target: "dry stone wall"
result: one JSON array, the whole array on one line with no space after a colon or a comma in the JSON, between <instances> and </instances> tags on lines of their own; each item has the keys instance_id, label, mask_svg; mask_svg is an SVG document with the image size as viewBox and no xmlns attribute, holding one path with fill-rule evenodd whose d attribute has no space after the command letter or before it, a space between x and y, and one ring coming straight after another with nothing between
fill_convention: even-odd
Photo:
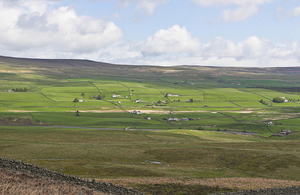
<instances>
[{"instance_id":1,"label":"dry stone wall","mask_svg":"<svg viewBox=\"0 0 300 195\"><path fill-rule=\"evenodd\" d=\"M53 179L54 180L58 180L65 181L72 184L83 186L105 193L113 195L144 195L146 194L142 193L135 189L129 189L122 186L115 185L110 183L98 182L93 179L94 180L91 180L85 179L70 175L53 171L46 168L27 163L25 163L21 161L17 161L13 159L8 159L0 157L0 168L3 168L15 171L26 173L33 175L36 175Z\"/></svg>"}]
</instances>

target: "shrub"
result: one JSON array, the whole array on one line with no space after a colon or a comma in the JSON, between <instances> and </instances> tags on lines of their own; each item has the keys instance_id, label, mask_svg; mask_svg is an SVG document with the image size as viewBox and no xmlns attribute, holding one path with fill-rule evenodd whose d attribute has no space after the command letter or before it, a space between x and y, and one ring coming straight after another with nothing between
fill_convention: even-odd
<instances>
[{"instance_id":1,"label":"shrub","mask_svg":"<svg viewBox=\"0 0 300 195\"><path fill-rule=\"evenodd\" d=\"M275 97L274 99L273 97L273 102L276 103L283 103L285 100L284 99L279 97Z\"/></svg>"}]
</instances>

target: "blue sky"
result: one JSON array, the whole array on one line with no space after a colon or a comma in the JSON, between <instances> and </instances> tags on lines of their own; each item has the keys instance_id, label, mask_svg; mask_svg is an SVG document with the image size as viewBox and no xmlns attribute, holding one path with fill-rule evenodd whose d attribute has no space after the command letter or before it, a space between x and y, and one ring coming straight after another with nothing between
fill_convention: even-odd
<instances>
[{"instance_id":1,"label":"blue sky","mask_svg":"<svg viewBox=\"0 0 300 195\"><path fill-rule=\"evenodd\" d=\"M289 66L299 66L300 46L300 0L183 0L0 0L0 55L5 55L19 57L85 59L121 64L146 65L160 65L164 66L175 65L235 66L258 67Z\"/></svg>"}]
</instances>

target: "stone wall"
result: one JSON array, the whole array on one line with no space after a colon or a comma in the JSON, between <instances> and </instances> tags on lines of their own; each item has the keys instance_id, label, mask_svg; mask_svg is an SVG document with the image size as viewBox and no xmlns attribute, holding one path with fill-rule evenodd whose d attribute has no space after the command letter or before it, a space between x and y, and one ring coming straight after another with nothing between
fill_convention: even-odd
<instances>
[{"instance_id":1,"label":"stone wall","mask_svg":"<svg viewBox=\"0 0 300 195\"><path fill-rule=\"evenodd\" d=\"M135 189L129 189L122 186L115 185L110 183L98 182L97 183L94 179L92 180L84 179L74 176L49 170L47 168L41 167L32 164L21 162L23 161L17 161L13 159L8 159L0 157L0 168L4 168L9 170L21 172L26 173L33 175L37 175L55 180L58 180L65 181L72 184L88 187L88 188L99 191L105 193L115 195L144 195L144 193L142 193Z\"/></svg>"}]
</instances>

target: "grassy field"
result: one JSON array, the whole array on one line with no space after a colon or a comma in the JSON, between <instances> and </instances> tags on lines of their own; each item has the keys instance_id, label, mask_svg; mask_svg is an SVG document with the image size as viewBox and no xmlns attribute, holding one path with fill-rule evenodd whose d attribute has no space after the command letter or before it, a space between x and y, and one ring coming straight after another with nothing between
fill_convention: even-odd
<instances>
[{"instance_id":1,"label":"grassy field","mask_svg":"<svg viewBox=\"0 0 300 195\"><path fill-rule=\"evenodd\" d=\"M198 178L241 177L253 177L272 178L288 180L300 180L298 172L300 163L298 146L300 141L283 138L275 142L273 138L266 139L257 137L237 135L219 132L188 130L146 131L126 131L77 129L68 129L44 127L0 127L1 139L1 155L10 158L14 158L47 167L53 170L70 174L74 174L82 177L99 178L135 177ZM300 137L296 134L289 137Z\"/></svg>"},{"instance_id":2,"label":"grassy field","mask_svg":"<svg viewBox=\"0 0 300 195\"><path fill-rule=\"evenodd\" d=\"M204 178L257 178L291 180L299 181L300 164L298 147L299 143L300 100L300 69L292 68L256 69L177 66L179 67L121 66L85 61L55 61L9 59L0 57L0 155L7 158L13 158L47 167L54 170L87 178L108 179L133 179L149 178L177 179L183 182L185 178L197 179ZM295 101L284 103L269 103L276 97L284 97ZM28 92L8 92L8 90L26 88ZM283 130L291 130L292 134L285 136L279 133ZM141 111L141 114L131 114L133 110ZM83 102L73 102L76 97ZM233 186L224 186L233 190ZM176 117L177 121L169 120ZM260 100L267 102L263 104Z\"/></svg>"}]
</instances>

